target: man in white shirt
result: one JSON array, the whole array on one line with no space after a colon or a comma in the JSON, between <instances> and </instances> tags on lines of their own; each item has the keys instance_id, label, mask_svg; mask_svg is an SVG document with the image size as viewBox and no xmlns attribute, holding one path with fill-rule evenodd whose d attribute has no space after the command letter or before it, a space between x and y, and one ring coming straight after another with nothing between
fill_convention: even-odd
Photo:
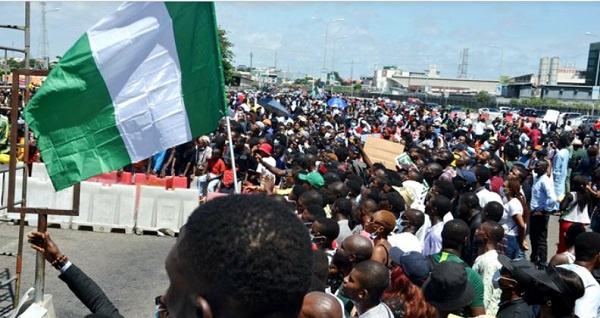
<instances>
[{"instance_id":1,"label":"man in white shirt","mask_svg":"<svg viewBox=\"0 0 600 318\"><path fill-rule=\"evenodd\" d=\"M478 165L473 167L473 171L476 177L476 183L475 192L479 200L480 205L483 209L487 203L495 201L502 204L502 199L499 194L488 190L485 185L491 177L491 170L483 165Z\"/></svg>"},{"instance_id":2,"label":"man in white shirt","mask_svg":"<svg viewBox=\"0 0 600 318\"><path fill-rule=\"evenodd\" d=\"M479 118L479 119L475 125L475 133L478 139L480 139L483 134L485 130L485 121L483 118Z\"/></svg>"},{"instance_id":3,"label":"man in white shirt","mask_svg":"<svg viewBox=\"0 0 600 318\"><path fill-rule=\"evenodd\" d=\"M585 289L584 295L575 302L574 314L580 317L600 317L600 285L593 276L591 271L600 264L600 233L592 232L586 232L577 236L575 244L575 262L571 264L560 265L558 266L573 271L579 275L584 285Z\"/></svg>"},{"instance_id":4,"label":"man in white shirt","mask_svg":"<svg viewBox=\"0 0 600 318\"><path fill-rule=\"evenodd\" d=\"M388 268L381 263L371 260L365 260L355 266L348 276L344 277L343 284L342 295L351 300L354 304L359 318L390 318L394 317L393 313L381 299L383 293L389 285L390 276Z\"/></svg>"},{"instance_id":5,"label":"man in white shirt","mask_svg":"<svg viewBox=\"0 0 600 318\"><path fill-rule=\"evenodd\" d=\"M486 221L479 226L475 233L475 239L481 246L479 255L475 260L472 268L481 276L484 289L484 305L486 314L492 316L496 316L499 306L502 289L495 288L492 281L494 274L502 268L501 264L498 260L498 254L496 250L496 245L504 238L504 229L499 223L492 221Z\"/></svg>"}]
</instances>

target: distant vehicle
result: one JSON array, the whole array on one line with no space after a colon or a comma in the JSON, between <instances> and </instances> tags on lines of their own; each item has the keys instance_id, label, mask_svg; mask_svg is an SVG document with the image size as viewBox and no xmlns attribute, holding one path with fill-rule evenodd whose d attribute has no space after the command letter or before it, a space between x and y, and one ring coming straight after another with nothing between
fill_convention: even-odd
<instances>
[{"instance_id":1,"label":"distant vehicle","mask_svg":"<svg viewBox=\"0 0 600 318\"><path fill-rule=\"evenodd\" d=\"M586 114L586 117L580 125L579 124L580 129L587 130L591 129L595 125L596 121L600 119L600 116L587 116Z\"/></svg>"},{"instance_id":2,"label":"distant vehicle","mask_svg":"<svg viewBox=\"0 0 600 318\"><path fill-rule=\"evenodd\" d=\"M548 110L536 110L533 117L542 118L544 117L547 111Z\"/></svg>"},{"instance_id":3,"label":"distant vehicle","mask_svg":"<svg viewBox=\"0 0 600 318\"><path fill-rule=\"evenodd\" d=\"M479 114L488 114L501 115L502 113L499 109L493 108L482 108L478 110Z\"/></svg>"},{"instance_id":4,"label":"distant vehicle","mask_svg":"<svg viewBox=\"0 0 600 318\"><path fill-rule=\"evenodd\" d=\"M449 106L448 111L452 112L453 111L463 111L461 107L459 106Z\"/></svg>"},{"instance_id":5,"label":"distant vehicle","mask_svg":"<svg viewBox=\"0 0 600 318\"><path fill-rule=\"evenodd\" d=\"M559 124L562 124L565 119L567 120L565 121L572 121L576 119L581 119L579 118L583 116L582 115L581 113L573 112L564 112L566 113L561 113L559 116Z\"/></svg>"},{"instance_id":6,"label":"distant vehicle","mask_svg":"<svg viewBox=\"0 0 600 318\"><path fill-rule=\"evenodd\" d=\"M519 116L526 117L534 117L536 116L536 112L537 110L533 108L524 108L519 112Z\"/></svg>"},{"instance_id":7,"label":"distant vehicle","mask_svg":"<svg viewBox=\"0 0 600 318\"><path fill-rule=\"evenodd\" d=\"M417 98L413 98L409 97L410 98L407 98L406 102L411 104L415 104L421 106L424 104L421 100Z\"/></svg>"},{"instance_id":8,"label":"distant vehicle","mask_svg":"<svg viewBox=\"0 0 600 318\"><path fill-rule=\"evenodd\" d=\"M503 107L499 107L499 110L503 113L501 114L506 115L508 112L509 114L509 112L511 108L509 107L505 107L505 106Z\"/></svg>"}]
</instances>

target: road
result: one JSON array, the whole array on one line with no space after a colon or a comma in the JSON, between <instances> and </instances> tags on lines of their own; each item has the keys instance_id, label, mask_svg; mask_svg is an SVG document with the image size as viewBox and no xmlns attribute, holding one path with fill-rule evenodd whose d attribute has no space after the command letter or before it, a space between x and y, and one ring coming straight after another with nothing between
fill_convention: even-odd
<instances>
[{"instance_id":1,"label":"road","mask_svg":"<svg viewBox=\"0 0 600 318\"><path fill-rule=\"evenodd\" d=\"M58 245L62 253L66 254L70 260L96 281L124 317L153 317L155 296L162 294L168 286L168 279L164 267L164 261L169 251L175 242L175 238L146 235L142 236L116 233L100 233L85 231L53 229L49 229L52 238ZM53 295L53 301L57 317L83 317L91 312L71 293L66 284L58 278L58 272L47 263L45 293ZM29 287L33 286L35 266L35 253L25 241L21 291L25 292ZM0 223L0 252L15 252L18 240L18 226ZM14 274L16 258L7 256L0 256L0 269L8 268ZM35 229L26 226L26 234Z\"/></svg>"},{"instance_id":2,"label":"road","mask_svg":"<svg viewBox=\"0 0 600 318\"><path fill-rule=\"evenodd\" d=\"M49 230L53 239L58 245L62 252L68 256L71 261L82 269L100 285L124 317L153 317L154 297L163 293L168 286L168 280L164 267L164 261L169 251L175 242L175 238L166 236L162 237L147 235L142 236L114 233L99 233L84 231L55 229ZM58 277L58 272L48 264L46 271L46 293L52 294L57 317L83 317L90 311L74 297L66 285ZM0 252L16 252L18 237L18 226L0 223ZM22 292L26 291L34 283L35 253L25 242L24 247ZM552 216L549 223L549 258L554 254L558 240L558 217ZM9 268L14 274L15 258L6 256L0 256L0 269ZM31 227L26 227L26 234L35 229Z\"/></svg>"}]
</instances>

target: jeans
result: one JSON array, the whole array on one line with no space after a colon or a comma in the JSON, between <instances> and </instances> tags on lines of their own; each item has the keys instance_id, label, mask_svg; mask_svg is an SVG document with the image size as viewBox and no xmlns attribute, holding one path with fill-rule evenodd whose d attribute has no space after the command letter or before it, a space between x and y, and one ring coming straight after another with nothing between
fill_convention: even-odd
<instances>
[{"instance_id":1,"label":"jeans","mask_svg":"<svg viewBox=\"0 0 600 318\"><path fill-rule=\"evenodd\" d=\"M541 215L531 215L530 226L531 254L531 262L538 265L547 263L547 235L548 229L549 213L545 212Z\"/></svg>"},{"instance_id":2,"label":"jeans","mask_svg":"<svg viewBox=\"0 0 600 318\"><path fill-rule=\"evenodd\" d=\"M526 257L525 252L522 250L520 245L518 236L512 235L507 235L506 237L507 241L507 245L505 249L505 255L512 260L514 260L521 259Z\"/></svg>"},{"instance_id":3,"label":"jeans","mask_svg":"<svg viewBox=\"0 0 600 318\"><path fill-rule=\"evenodd\" d=\"M198 179L198 184L199 196L203 196L207 195L204 192L204 188L207 182L208 182L207 191L207 193L215 192L217 187L219 184L220 180L218 179L214 179L209 182L208 181L209 178L214 178L215 176L209 173L201 176Z\"/></svg>"}]
</instances>

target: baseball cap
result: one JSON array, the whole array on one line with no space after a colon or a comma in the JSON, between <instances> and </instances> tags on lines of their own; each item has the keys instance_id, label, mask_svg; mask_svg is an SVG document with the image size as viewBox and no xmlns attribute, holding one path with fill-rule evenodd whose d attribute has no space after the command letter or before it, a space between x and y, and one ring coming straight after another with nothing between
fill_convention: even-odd
<instances>
[{"instance_id":1,"label":"baseball cap","mask_svg":"<svg viewBox=\"0 0 600 318\"><path fill-rule=\"evenodd\" d=\"M429 263L425 256L419 252L415 251L405 252L397 247L392 247L389 254L391 260L401 266L405 274L409 280L415 284L420 286L422 284L423 280L427 278L430 272Z\"/></svg>"},{"instance_id":2,"label":"baseball cap","mask_svg":"<svg viewBox=\"0 0 600 318\"><path fill-rule=\"evenodd\" d=\"M321 188L324 184L324 180L320 173L316 172L311 172L307 174L299 174L298 177L301 180L306 181L312 186L315 188Z\"/></svg>"},{"instance_id":3,"label":"baseball cap","mask_svg":"<svg viewBox=\"0 0 600 318\"><path fill-rule=\"evenodd\" d=\"M476 177L474 173L470 170L467 170L457 169L457 175L466 181L468 182L466 183L472 184L476 183Z\"/></svg>"}]
</instances>

